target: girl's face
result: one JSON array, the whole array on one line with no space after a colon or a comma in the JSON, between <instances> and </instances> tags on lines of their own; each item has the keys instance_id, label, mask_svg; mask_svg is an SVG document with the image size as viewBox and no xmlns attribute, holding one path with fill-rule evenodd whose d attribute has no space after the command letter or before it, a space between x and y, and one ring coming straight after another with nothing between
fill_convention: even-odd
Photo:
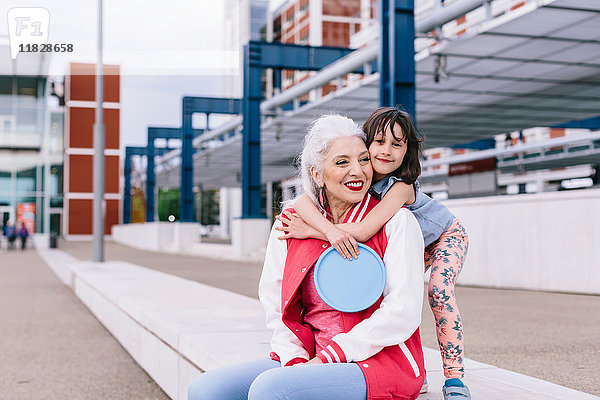
<instances>
[{"instance_id":1,"label":"girl's face","mask_svg":"<svg viewBox=\"0 0 600 400\"><path fill-rule=\"evenodd\" d=\"M371 162L373 167L375 180L383 179L387 175L399 168L402 163L407 151L407 147L406 138L401 128L398 124L393 124L394 132L388 126L385 131L377 133L374 137L373 141L369 147L369 153L371 157ZM400 138L401 140L395 139Z\"/></svg>"}]
</instances>

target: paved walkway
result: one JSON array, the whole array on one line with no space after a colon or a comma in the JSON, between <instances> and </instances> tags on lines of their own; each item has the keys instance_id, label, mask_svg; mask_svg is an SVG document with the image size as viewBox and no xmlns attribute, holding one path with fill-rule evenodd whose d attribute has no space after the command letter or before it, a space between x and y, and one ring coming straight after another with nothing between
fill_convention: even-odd
<instances>
[{"instance_id":1,"label":"paved walkway","mask_svg":"<svg viewBox=\"0 0 600 400\"><path fill-rule=\"evenodd\" d=\"M75 296L71 290L60 282L34 250L8 252L4 247L0 252L0 397L7 400L78 399L92 400L97 399L123 400L132 399L167 400L168 398L158 386L135 362L113 337Z\"/></svg>"},{"instance_id":2,"label":"paved walkway","mask_svg":"<svg viewBox=\"0 0 600 400\"><path fill-rule=\"evenodd\" d=\"M459 287L457 293L464 323L468 358L541 379L591 394L600 396L600 346L597 339L600 335L600 296L591 296L505 290ZM106 259L127 261L250 296L255 297L261 266L257 264L226 262L192 257L168 255L137 250L107 241L106 246ZM92 252L90 242L60 242L61 249L82 260L90 260ZM422 336L424 345L433 348L437 347L431 311L426 308L423 313Z\"/></svg>"}]
</instances>

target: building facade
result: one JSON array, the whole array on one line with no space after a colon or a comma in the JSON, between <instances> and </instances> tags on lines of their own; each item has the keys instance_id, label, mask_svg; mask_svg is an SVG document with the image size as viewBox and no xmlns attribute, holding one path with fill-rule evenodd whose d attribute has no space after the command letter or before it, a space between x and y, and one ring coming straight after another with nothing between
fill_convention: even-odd
<instances>
[{"instance_id":1,"label":"building facade","mask_svg":"<svg viewBox=\"0 0 600 400\"><path fill-rule=\"evenodd\" d=\"M11 63L9 55L10 49L8 41L0 38L0 53L5 55L0 63L0 224L26 225L30 233L61 233L63 198L63 108L57 98L53 96L53 84L45 75L50 59L37 54L20 54L16 60Z\"/></svg>"},{"instance_id":2,"label":"building facade","mask_svg":"<svg viewBox=\"0 0 600 400\"><path fill-rule=\"evenodd\" d=\"M68 239L82 238L87 239L92 235L93 225L93 160L95 153L93 135L96 108L95 95L95 64L72 63L65 81L66 121L64 149L65 153L64 174L65 179L64 200L64 236ZM110 235L112 226L119 223L122 195L119 183L120 169L120 78L118 66L105 65L103 116L105 128L105 172L104 205L105 234Z\"/></svg>"}]
</instances>

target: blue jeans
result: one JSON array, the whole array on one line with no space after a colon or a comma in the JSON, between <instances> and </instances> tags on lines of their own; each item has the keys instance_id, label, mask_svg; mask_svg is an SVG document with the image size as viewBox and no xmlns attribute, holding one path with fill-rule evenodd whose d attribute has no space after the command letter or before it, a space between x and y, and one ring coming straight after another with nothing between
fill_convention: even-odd
<instances>
[{"instance_id":1,"label":"blue jeans","mask_svg":"<svg viewBox=\"0 0 600 400\"><path fill-rule=\"evenodd\" d=\"M282 368L279 363L267 358L234 365L228 366L205 372L193 381L188 390L188 400L343 400L366 400L366 384L363 373L356 363L321 364L317 365L298 365Z\"/></svg>"}]
</instances>

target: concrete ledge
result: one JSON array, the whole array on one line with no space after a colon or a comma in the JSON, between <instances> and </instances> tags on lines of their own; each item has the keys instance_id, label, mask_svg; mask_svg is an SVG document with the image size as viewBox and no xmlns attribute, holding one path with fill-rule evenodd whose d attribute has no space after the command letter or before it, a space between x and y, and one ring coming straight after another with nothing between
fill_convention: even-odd
<instances>
[{"instance_id":1,"label":"concrete ledge","mask_svg":"<svg viewBox=\"0 0 600 400\"><path fill-rule=\"evenodd\" d=\"M112 226L112 237L115 242L139 249L174 254L196 256L222 260L260 262L264 260L266 245L270 231L271 223L269 219L240 219L233 222L232 244L200 243L200 225L193 223L172 223L166 222L136 223Z\"/></svg>"},{"instance_id":2,"label":"concrete ledge","mask_svg":"<svg viewBox=\"0 0 600 400\"><path fill-rule=\"evenodd\" d=\"M39 254L63 282L74 290L77 296L172 399L186 399L188 385L201 372L225 365L268 356L270 332L265 329L262 307L258 300L125 262L110 262L102 263L82 262L59 250L40 250ZM475 398L490 400L512 399L577 400L591 400L597 397L467 359L466 366L468 373L466 380ZM437 350L425 349L426 363L431 391L418 398L428 400L440 400L443 379L440 356Z\"/></svg>"},{"instance_id":3,"label":"concrete ledge","mask_svg":"<svg viewBox=\"0 0 600 400\"><path fill-rule=\"evenodd\" d=\"M30 237L30 241L34 248L39 249L45 249L49 248L49 241L50 239L48 234L40 233L35 233Z\"/></svg>"}]
</instances>

